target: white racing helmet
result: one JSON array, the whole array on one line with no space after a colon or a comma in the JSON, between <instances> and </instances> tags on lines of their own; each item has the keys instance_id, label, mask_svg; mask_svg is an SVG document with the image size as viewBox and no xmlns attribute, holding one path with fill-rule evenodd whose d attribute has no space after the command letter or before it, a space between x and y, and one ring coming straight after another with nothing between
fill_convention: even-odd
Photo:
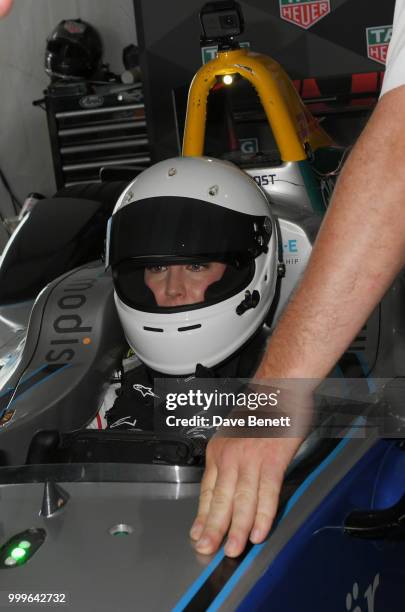
<instances>
[{"instance_id":1,"label":"white racing helmet","mask_svg":"<svg viewBox=\"0 0 405 612\"><path fill-rule=\"evenodd\" d=\"M108 265L112 266L117 310L128 342L143 362L156 371L172 375L193 374L198 363L209 368L221 363L243 346L264 322L274 296L277 276L278 248L275 224L266 196L251 178L231 163L210 158L180 157L160 162L141 173L126 189L120 197L109 224L106 255ZM144 282L145 265L162 265L199 263L219 260L227 264L223 276L206 289L203 302L176 307L158 307L153 294Z\"/></svg>"}]
</instances>

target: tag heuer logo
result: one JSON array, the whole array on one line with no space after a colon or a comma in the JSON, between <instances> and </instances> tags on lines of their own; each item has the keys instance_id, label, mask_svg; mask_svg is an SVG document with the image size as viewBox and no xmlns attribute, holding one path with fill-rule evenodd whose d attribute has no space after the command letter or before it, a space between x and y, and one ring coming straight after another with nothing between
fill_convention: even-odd
<instances>
[{"instance_id":1,"label":"tag heuer logo","mask_svg":"<svg viewBox=\"0 0 405 612\"><path fill-rule=\"evenodd\" d=\"M387 55L388 47L392 34L392 25L388 26L370 27L366 29L367 43L367 54L369 58L385 65Z\"/></svg>"},{"instance_id":2,"label":"tag heuer logo","mask_svg":"<svg viewBox=\"0 0 405 612\"><path fill-rule=\"evenodd\" d=\"M305 29L308 29L321 19L331 12L330 5L330 0L279 0L280 6L280 12L281 18L291 23L293 23Z\"/></svg>"}]
</instances>

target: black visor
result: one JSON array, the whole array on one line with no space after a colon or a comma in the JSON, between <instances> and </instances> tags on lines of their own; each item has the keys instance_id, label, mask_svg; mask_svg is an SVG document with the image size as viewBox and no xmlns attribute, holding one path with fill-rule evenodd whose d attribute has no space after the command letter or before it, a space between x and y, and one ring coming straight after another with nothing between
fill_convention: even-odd
<instances>
[{"instance_id":1,"label":"black visor","mask_svg":"<svg viewBox=\"0 0 405 612\"><path fill-rule=\"evenodd\" d=\"M238 267L246 265L261 253L266 252L271 233L271 224L268 216L255 216L231 210L208 202L190 198L167 196L153 198L148 198L123 207L112 217L109 246L109 262L113 268L129 260L136 260L138 264L149 263L154 260L177 262L202 260L209 261L222 261Z\"/></svg>"},{"instance_id":2,"label":"black visor","mask_svg":"<svg viewBox=\"0 0 405 612\"><path fill-rule=\"evenodd\" d=\"M236 267L227 263L222 277L207 287L203 302L188 304L172 307L158 306L153 293L147 286L144 278L146 266L132 259L124 261L113 267L113 277L115 289L120 299L127 305L142 311L158 313L159 312L181 312L209 306L229 298L244 289L249 283L253 277L255 269L254 260L244 265ZM202 259L182 261L181 264L192 263L205 263ZM159 262L160 265L173 264L172 260ZM150 265L156 265L155 260Z\"/></svg>"}]
</instances>

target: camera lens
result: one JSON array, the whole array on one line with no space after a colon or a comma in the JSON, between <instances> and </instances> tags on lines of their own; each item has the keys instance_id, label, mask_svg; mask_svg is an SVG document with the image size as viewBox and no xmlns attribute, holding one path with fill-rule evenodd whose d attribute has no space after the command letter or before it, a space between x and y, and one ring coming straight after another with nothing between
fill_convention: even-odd
<instances>
[{"instance_id":1,"label":"camera lens","mask_svg":"<svg viewBox=\"0 0 405 612\"><path fill-rule=\"evenodd\" d=\"M232 14L227 14L229 15L220 16L220 24L222 28L227 29L233 29L237 27L237 21L236 16Z\"/></svg>"}]
</instances>

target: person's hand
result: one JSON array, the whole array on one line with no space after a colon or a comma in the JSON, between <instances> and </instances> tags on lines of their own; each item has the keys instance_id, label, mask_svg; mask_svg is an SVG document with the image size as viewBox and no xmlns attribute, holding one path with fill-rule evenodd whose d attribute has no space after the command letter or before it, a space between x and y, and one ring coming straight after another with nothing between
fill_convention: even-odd
<instances>
[{"instance_id":1,"label":"person's hand","mask_svg":"<svg viewBox=\"0 0 405 612\"><path fill-rule=\"evenodd\" d=\"M0 18L5 17L10 11L13 4L13 0L0 0Z\"/></svg>"},{"instance_id":2,"label":"person's hand","mask_svg":"<svg viewBox=\"0 0 405 612\"><path fill-rule=\"evenodd\" d=\"M201 486L198 514L189 535L195 542L195 548L199 553L210 554L217 551L229 527L229 531L225 547L225 555L232 557L238 556L244 549L249 538L252 543L260 543L267 537L277 511L279 495L285 471L303 438L227 438L214 436L207 446L205 471Z\"/></svg>"},{"instance_id":3,"label":"person's hand","mask_svg":"<svg viewBox=\"0 0 405 612\"><path fill-rule=\"evenodd\" d=\"M205 473L202 480L198 513L189 535L195 542L195 548L199 553L210 554L218 550L227 531L228 535L225 547L225 554L234 557L242 553L248 540L255 544L260 543L267 537L277 512L280 492L286 470L301 443L308 432L313 415L313 397L314 381L272 379L272 385L255 382L251 383L246 391L246 404L231 411L229 416L244 417L243 422L248 423L252 408L248 398L256 400L264 394L269 397L277 395L276 405L272 402L254 410L255 417L289 417L289 425L270 430L266 425L262 427L221 428L207 445Z\"/></svg>"}]
</instances>

